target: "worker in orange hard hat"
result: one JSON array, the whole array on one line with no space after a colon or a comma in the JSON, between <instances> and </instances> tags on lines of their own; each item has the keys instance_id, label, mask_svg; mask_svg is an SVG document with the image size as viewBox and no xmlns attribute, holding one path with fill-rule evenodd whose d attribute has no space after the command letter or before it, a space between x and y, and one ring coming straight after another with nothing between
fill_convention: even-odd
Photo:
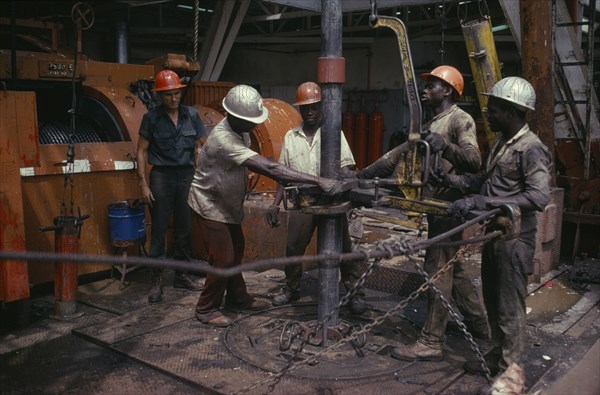
<instances>
[{"instance_id":1,"label":"worker in orange hard hat","mask_svg":"<svg viewBox=\"0 0 600 395\"><path fill-rule=\"evenodd\" d=\"M321 108L321 87L313 82L304 82L297 88L295 105L299 107L302 123L287 132L282 145L279 162L294 169L318 176L320 172L321 138L320 128L322 123ZM288 232L286 247L286 256L301 256L310 242L317 225L317 216L296 211L289 211L287 220ZM292 264L285 267L286 285L280 292L274 296L272 302L275 307L300 299L300 282L302 274L302 264ZM340 266L341 279L347 290L351 289L360 275L357 261ZM340 165L343 172L355 165L352 153L342 131L340 131ZM283 197L283 187L279 186L275 197L274 204L267 210L267 220L272 227L279 226L279 205ZM364 301L364 291L359 288L349 303L350 310L355 314L363 314L367 308ZM343 227L343 252L351 252L351 242L346 223Z\"/></svg>"},{"instance_id":2,"label":"worker in orange hard hat","mask_svg":"<svg viewBox=\"0 0 600 395\"><path fill-rule=\"evenodd\" d=\"M423 126L423 130L428 132L425 139L429 144L432 152L440 154L440 171L454 173L475 172L481 167L481 155L477 143L475 122L469 114L457 106L456 101L463 94L464 82L461 73L453 66L443 65L421 75L425 83L421 99L422 103L433 111L434 117ZM457 260L452 270L445 271L437 282L439 289L447 300L454 298L467 328L475 338L489 338L489 331L485 314L471 280L464 268L462 260ZM418 340L414 343L393 348L391 355L395 358L405 360L437 360L443 357L442 347L449 314L438 295L431 289L428 293L428 315ZM456 255L459 247L446 247L444 248L429 248L426 252L424 268L431 276ZM452 218L428 215L428 238L432 238L457 226L457 220ZM439 187L430 191L425 189L424 194L439 199L452 202L465 196L460 190ZM455 239L460 240L462 235L457 235Z\"/></svg>"},{"instance_id":3,"label":"worker in orange hard hat","mask_svg":"<svg viewBox=\"0 0 600 395\"><path fill-rule=\"evenodd\" d=\"M464 84L462 75L456 68L446 65L442 65L420 76L426 82L421 97L421 102L432 110L434 116L422 128L426 133L425 140L429 145L432 153L440 153L440 167L444 173L453 173L475 172L481 167L481 157L477 143L475 123L472 117L456 105L456 100L462 95ZM464 319L464 324L474 337L489 338L489 331L485 314L469 277L463 268L462 262L457 261L452 270L445 271L436 284L445 298L449 301L453 296ZM438 295L430 290L428 294L428 315L418 340L414 343L395 347L391 353L392 357L403 360L441 360L443 356L442 346L448 319L448 312ZM388 177L393 174L400 160L404 147L399 146L357 174L359 178ZM424 267L430 276L435 273L457 254L458 247L449 247L439 248L431 247L426 252ZM457 226L457 220L446 217L428 215L428 238L432 238ZM422 195L451 202L465 196L459 189L437 187L433 189L424 189ZM459 241L461 236L456 237Z\"/></svg>"},{"instance_id":4,"label":"worker in orange hard hat","mask_svg":"<svg viewBox=\"0 0 600 395\"><path fill-rule=\"evenodd\" d=\"M188 194L202 137L206 135L206 129L196 110L191 107L181 105L182 90L185 86L175 72L170 70L163 70L156 75L154 91L160 98L162 103L144 115L139 131L139 138L137 152L137 170L142 199L149 206L152 219L151 232L151 243L149 256L159 258L165 257L165 239L171 213L174 221L174 242L173 259L189 260L191 244L191 210L187 203ZM174 287L192 290L201 290L203 286L202 280L192 273L175 272ZM152 285L148 297L150 303L159 302L162 298L162 269L152 269ZM146 177L146 161L152 166L148 181Z\"/></svg>"}]
</instances>

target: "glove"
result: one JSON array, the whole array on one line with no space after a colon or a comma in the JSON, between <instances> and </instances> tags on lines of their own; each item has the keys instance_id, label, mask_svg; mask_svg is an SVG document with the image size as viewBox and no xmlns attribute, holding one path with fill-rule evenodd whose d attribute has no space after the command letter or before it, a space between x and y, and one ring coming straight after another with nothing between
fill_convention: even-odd
<instances>
[{"instance_id":1,"label":"glove","mask_svg":"<svg viewBox=\"0 0 600 395\"><path fill-rule=\"evenodd\" d=\"M429 178L430 182L433 186L440 187L445 187L449 186L447 178L448 174L441 168L430 168L429 171Z\"/></svg>"},{"instance_id":2,"label":"glove","mask_svg":"<svg viewBox=\"0 0 600 395\"><path fill-rule=\"evenodd\" d=\"M484 196L480 195L473 195L475 196L460 199L450 204L447 210L450 215L455 218L462 221L466 218L467 214L474 210L485 210L487 206L486 201Z\"/></svg>"},{"instance_id":3,"label":"glove","mask_svg":"<svg viewBox=\"0 0 600 395\"><path fill-rule=\"evenodd\" d=\"M433 154L441 151L442 152L448 147L448 143L444 137L437 133L430 133L425 137L425 141L429 144L431 150L431 154Z\"/></svg>"},{"instance_id":4,"label":"glove","mask_svg":"<svg viewBox=\"0 0 600 395\"><path fill-rule=\"evenodd\" d=\"M343 191L344 183L336 180L325 178L320 178L318 185L323 191L325 195L330 196L338 195Z\"/></svg>"},{"instance_id":5,"label":"glove","mask_svg":"<svg viewBox=\"0 0 600 395\"><path fill-rule=\"evenodd\" d=\"M452 188L461 189L461 184L464 183L458 175L448 173L441 168L434 169L432 168L429 172L429 178L430 182L433 186L440 187L447 187Z\"/></svg>"},{"instance_id":6,"label":"glove","mask_svg":"<svg viewBox=\"0 0 600 395\"><path fill-rule=\"evenodd\" d=\"M280 210L279 206L271 205L267 210L267 221L269 225L273 228L275 228L281 225L278 216Z\"/></svg>"}]
</instances>

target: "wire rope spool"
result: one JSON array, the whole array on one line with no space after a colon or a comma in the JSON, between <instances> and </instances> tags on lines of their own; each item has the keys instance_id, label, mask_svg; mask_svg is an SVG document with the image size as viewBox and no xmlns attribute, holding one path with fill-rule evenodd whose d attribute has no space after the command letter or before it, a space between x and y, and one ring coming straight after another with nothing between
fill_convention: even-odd
<instances>
[{"instance_id":1,"label":"wire rope spool","mask_svg":"<svg viewBox=\"0 0 600 395\"><path fill-rule=\"evenodd\" d=\"M69 144L70 140L71 129L70 125L53 121L48 122L40 121L38 126L39 130L39 140L40 144ZM80 120L77 124L77 128L73 136L73 143L97 143L107 141L106 135L102 135L102 132L96 129L90 121Z\"/></svg>"}]
</instances>

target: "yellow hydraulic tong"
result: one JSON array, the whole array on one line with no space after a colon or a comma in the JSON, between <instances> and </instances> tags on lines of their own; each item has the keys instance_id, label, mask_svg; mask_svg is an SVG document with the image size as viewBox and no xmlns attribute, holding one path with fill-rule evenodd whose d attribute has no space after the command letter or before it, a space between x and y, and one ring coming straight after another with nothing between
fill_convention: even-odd
<instances>
[{"instance_id":1,"label":"yellow hydraulic tong","mask_svg":"<svg viewBox=\"0 0 600 395\"><path fill-rule=\"evenodd\" d=\"M422 117L422 109L405 25L399 18L377 15L376 0L371 0L371 8L370 23L373 28L387 27L393 30L397 37L402 63L402 70L409 107L409 130L408 140L395 171L396 180L374 180L372 184L375 188L375 204L411 211L441 215L447 215L447 203L438 200L422 198L422 188L427 184L430 165L430 148L427 142L421 139L422 133L421 121ZM399 187L405 198L391 196L379 197L378 187L393 184ZM433 166L437 167L439 156L435 154Z\"/></svg>"}]
</instances>

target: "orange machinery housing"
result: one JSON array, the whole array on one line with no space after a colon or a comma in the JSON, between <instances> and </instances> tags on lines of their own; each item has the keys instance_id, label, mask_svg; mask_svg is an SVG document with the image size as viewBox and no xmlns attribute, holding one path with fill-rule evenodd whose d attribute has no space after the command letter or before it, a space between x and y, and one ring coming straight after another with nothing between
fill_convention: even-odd
<instances>
[{"instance_id":1,"label":"orange machinery housing","mask_svg":"<svg viewBox=\"0 0 600 395\"><path fill-rule=\"evenodd\" d=\"M170 54L147 65L120 64L78 59L75 72L73 58L40 52L17 51L16 62L18 89L1 91L0 96L0 146L3 179L0 188L1 203L0 208L0 250L54 252L54 238L52 234L38 232L39 227L51 225L59 214L63 198L68 209L72 199L75 212L91 215L82 227L78 251L83 254L103 255L112 254L107 207L112 202L139 196L135 160L139 125L147 109L141 99L130 91L130 84L137 81L151 81L158 70L171 67L173 62L180 62L179 56ZM270 118L251 133L252 148L270 159L277 160L285 132L300 122L300 116L290 104L274 99L266 99L265 104L270 111ZM8 302L28 298L30 285L53 281L53 266L45 262L4 261L0 263L0 301ZM209 130L225 116L219 103L234 83L213 83L197 81L191 84L185 103L194 106ZM71 120L69 113L72 103L74 71L77 99L73 196L69 183L65 189L66 163ZM0 79L11 80L11 50L0 50ZM255 175L249 180L249 185L258 191L275 190L275 183L268 178ZM79 265L79 275L109 269L105 264ZM147 230L150 219L147 215Z\"/></svg>"}]
</instances>

